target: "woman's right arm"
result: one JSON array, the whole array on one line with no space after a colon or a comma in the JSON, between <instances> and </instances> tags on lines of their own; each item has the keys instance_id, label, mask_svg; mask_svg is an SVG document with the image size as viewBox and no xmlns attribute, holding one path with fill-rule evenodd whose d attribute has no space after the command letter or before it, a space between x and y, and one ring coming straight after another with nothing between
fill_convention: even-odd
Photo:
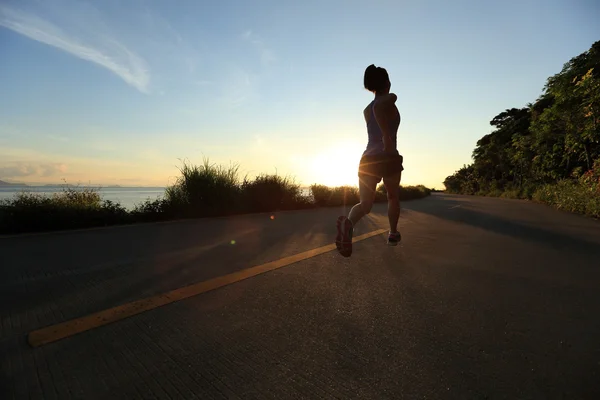
<instances>
[{"instance_id":1,"label":"woman's right arm","mask_svg":"<svg viewBox=\"0 0 600 400\"><path fill-rule=\"evenodd\" d=\"M395 104L396 96L390 93L389 97L383 99L377 102L374 106L374 112L375 118L382 132L384 147L384 152L392 152L394 151L391 132L389 127L391 118Z\"/></svg>"}]
</instances>

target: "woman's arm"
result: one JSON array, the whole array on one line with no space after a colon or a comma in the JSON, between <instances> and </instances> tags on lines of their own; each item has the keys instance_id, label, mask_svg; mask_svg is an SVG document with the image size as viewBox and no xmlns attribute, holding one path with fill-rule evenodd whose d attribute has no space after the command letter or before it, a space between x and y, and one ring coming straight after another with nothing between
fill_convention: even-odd
<instances>
[{"instance_id":1,"label":"woman's arm","mask_svg":"<svg viewBox=\"0 0 600 400\"><path fill-rule=\"evenodd\" d=\"M391 118L397 97L393 93L381 98L374 106L374 112L375 118L382 132L384 147L384 151L388 152L392 152L394 151L391 133L389 127Z\"/></svg>"},{"instance_id":2,"label":"woman's arm","mask_svg":"<svg viewBox=\"0 0 600 400\"><path fill-rule=\"evenodd\" d=\"M394 93L390 93L382 97L380 101L391 102L391 103L395 103L397 99L397 95L394 94Z\"/></svg>"}]
</instances>

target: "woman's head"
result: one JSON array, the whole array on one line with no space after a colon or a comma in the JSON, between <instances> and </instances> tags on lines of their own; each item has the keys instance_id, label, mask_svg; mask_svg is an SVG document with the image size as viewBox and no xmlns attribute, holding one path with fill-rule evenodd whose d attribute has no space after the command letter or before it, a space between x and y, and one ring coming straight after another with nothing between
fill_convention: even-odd
<instances>
[{"instance_id":1,"label":"woman's head","mask_svg":"<svg viewBox=\"0 0 600 400\"><path fill-rule=\"evenodd\" d=\"M387 71L381 67L377 67L372 64L366 68L364 76L364 88L376 94L385 94L389 92L391 85Z\"/></svg>"}]
</instances>

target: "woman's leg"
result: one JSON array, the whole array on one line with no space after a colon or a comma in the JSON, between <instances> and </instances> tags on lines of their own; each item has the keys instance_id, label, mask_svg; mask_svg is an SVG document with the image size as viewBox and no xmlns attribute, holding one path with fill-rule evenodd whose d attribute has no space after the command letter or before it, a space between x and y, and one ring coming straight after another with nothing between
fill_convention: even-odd
<instances>
[{"instance_id":1,"label":"woman's leg","mask_svg":"<svg viewBox=\"0 0 600 400\"><path fill-rule=\"evenodd\" d=\"M359 188L360 202L353 207L347 217L343 216L339 217L337 221L337 227L336 246L339 252L345 257L349 257L352 253L352 243L353 229L356 223L363 217L370 212L375 198L375 194L376 186L380 179L370 176L361 174L359 180Z\"/></svg>"},{"instance_id":2,"label":"woman's leg","mask_svg":"<svg viewBox=\"0 0 600 400\"><path fill-rule=\"evenodd\" d=\"M398 233L397 227L400 214L399 189L401 178L401 172L388 177L384 177L383 181L386 188L387 195L388 201L388 216L390 227L390 233Z\"/></svg>"},{"instance_id":3,"label":"woman's leg","mask_svg":"<svg viewBox=\"0 0 600 400\"><path fill-rule=\"evenodd\" d=\"M380 180L380 178L368 175L363 175L361 174L359 178L359 190L360 202L353 207L348 216L348 218L354 226L361 218L370 213L375 199L376 189L377 185Z\"/></svg>"}]
</instances>

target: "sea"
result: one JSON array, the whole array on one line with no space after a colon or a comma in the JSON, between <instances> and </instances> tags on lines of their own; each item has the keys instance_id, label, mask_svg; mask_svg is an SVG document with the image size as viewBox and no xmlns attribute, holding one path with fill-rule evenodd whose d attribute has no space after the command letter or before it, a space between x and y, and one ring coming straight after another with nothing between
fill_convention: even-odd
<instances>
[{"instance_id":1,"label":"sea","mask_svg":"<svg viewBox=\"0 0 600 400\"><path fill-rule=\"evenodd\" d=\"M164 187L91 187L97 190L103 200L109 200L120 203L125 209L132 210L137 205L144 202L148 199L153 200L163 198L165 191ZM64 190L64 186L56 185L58 186L0 186L0 201L13 199L15 195L21 192L26 192L37 193L45 195L49 195L60 192ZM301 188L303 195L309 195L310 192L308 188ZM85 186L79 186L78 189L83 189Z\"/></svg>"}]
</instances>

